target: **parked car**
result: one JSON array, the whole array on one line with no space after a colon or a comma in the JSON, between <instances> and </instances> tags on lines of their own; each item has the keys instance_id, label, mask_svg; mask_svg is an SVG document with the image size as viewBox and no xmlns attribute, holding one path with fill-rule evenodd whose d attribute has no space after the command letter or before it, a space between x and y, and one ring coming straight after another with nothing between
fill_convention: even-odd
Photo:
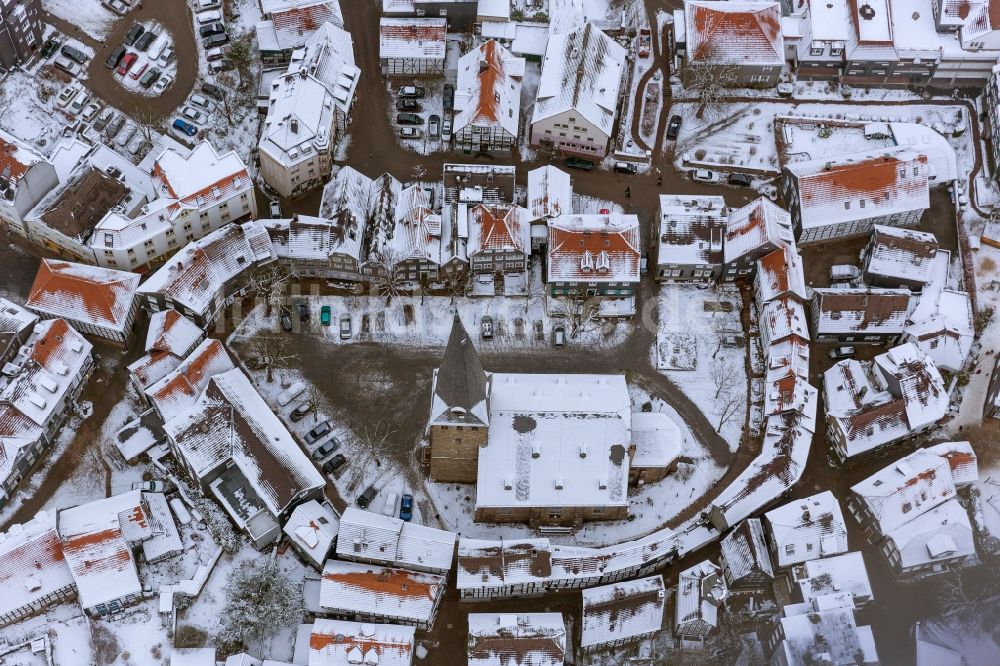
<instances>
[{"instance_id":1,"label":"parked car","mask_svg":"<svg viewBox=\"0 0 1000 666\"><path fill-rule=\"evenodd\" d=\"M139 82L142 88L147 89L151 87L157 80L160 76L160 70L156 68L152 68L142 76Z\"/></svg>"},{"instance_id":2,"label":"parked car","mask_svg":"<svg viewBox=\"0 0 1000 666\"><path fill-rule=\"evenodd\" d=\"M856 266L849 264L837 264L831 266L829 271L830 279L835 282L842 281L850 281L859 279L861 276L861 270Z\"/></svg>"},{"instance_id":3,"label":"parked car","mask_svg":"<svg viewBox=\"0 0 1000 666\"><path fill-rule=\"evenodd\" d=\"M362 509L367 508L373 499L377 496L378 492L377 488L373 486L370 486L365 489L363 493L357 497L356 502Z\"/></svg>"},{"instance_id":4,"label":"parked car","mask_svg":"<svg viewBox=\"0 0 1000 666\"><path fill-rule=\"evenodd\" d=\"M122 115L115 113L109 122L106 128L105 133L109 140L115 137L121 129L125 122L124 118Z\"/></svg>"},{"instance_id":5,"label":"parked car","mask_svg":"<svg viewBox=\"0 0 1000 666\"><path fill-rule=\"evenodd\" d=\"M206 52L206 60L210 63L223 60L225 56L224 52L221 48L217 47L216 48L208 49Z\"/></svg>"},{"instance_id":6,"label":"parked car","mask_svg":"<svg viewBox=\"0 0 1000 666\"><path fill-rule=\"evenodd\" d=\"M203 11L196 14L196 20L199 25L203 25L224 20L221 12L217 10L213 10L211 11Z\"/></svg>"},{"instance_id":7,"label":"parked car","mask_svg":"<svg viewBox=\"0 0 1000 666\"><path fill-rule=\"evenodd\" d=\"M553 330L553 345L556 347L563 347L565 344L565 331L564 327L560 325L561 326L556 326Z\"/></svg>"},{"instance_id":8,"label":"parked car","mask_svg":"<svg viewBox=\"0 0 1000 666\"><path fill-rule=\"evenodd\" d=\"M229 37L224 33L219 34L214 34L203 39L202 43L205 49L210 49L221 46L229 42Z\"/></svg>"},{"instance_id":9,"label":"parked car","mask_svg":"<svg viewBox=\"0 0 1000 666\"><path fill-rule=\"evenodd\" d=\"M292 320L290 314L286 311L282 311L280 318L282 327L284 331L289 332L293 330Z\"/></svg>"},{"instance_id":10,"label":"parked car","mask_svg":"<svg viewBox=\"0 0 1000 666\"><path fill-rule=\"evenodd\" d=\"M568 157L565 162L566 166L570 168L574 168L589 171L593 170L594 166L594 162L586 159L574 157Z\"/></svg>"},{"instance_id":11,"label":"parked car","mask_svg":"<svg viewBox=\"0 0 1000 666\"><path fill-rule=\"evenodd\" d=\"M218 34L224 34L226 31L225 25L219 21L200 26L199 35L203 38Z\"/></svg>"},{"instance_id":12,"label":"parked car","mask_svg":"<svg viewBox=\"0 0 1000 666\"><path fill-rule=\"evenodd\" d=\"M493 335L493 320L491 316L482 316L480 322L481 339L492 339Z\"/></svg>"},{"instance_id":13,"label":"parked car","mask_svg":"<svg viewBox=\"0 0 1000 666\"><path fill-rule=\"evenodd\" d=\"M163 93L169 86L173 81L172 77L166 76L161 76L152 87L152 92L159 94Z\"/></svg>"},{"instance_id":14,"label":"parked car","mask_svg":"<svg viewBox=\"0 0 1000 666\"><path fill-rule=\"evenodd\" d=\"M131 486L132 490L138 490L146 492L163 492L165 488L165 482L161 480L154 480L133 482Z\"/></svg>"},{"instance_id":15,"label":"parked car","mask_svg":"<svg viewBox=\"0 0 1000 666\"><path fill-rule=\"evenodd\" d=\"M135 44L137 39L146 31L142 24L137 23L127 32L125 39L125 45L131 46Z\"/></svg>"},{"instance_id":16,"label":"parked car","mask_svg":"<svg viewBox=\"0 0 1000 666\"><path fill-rule=\"evenodd\" d=\"M395 517L396 509L396 505L398 497L395 492L389 492L386 496L382 511L383 515L390 517Z\"/></svg>"},{"instance_id":17,"label":"parked car","mask_svg":"<svg viewBox=\"0 0 1000 666\"><path fill-rule=\"evenodd\" d=\"M122 76L126 75L138 58L137 54L129 51L121 60L117 69L117 73Z\"/></svg>"},{"instance_id":18,"label":"parked car","mask_svg":"<svg viewBox=\"0 0 1000 666\"><path fill-rule=\"evenodd\" d=\"M794 84L787 82L781 82L776 87L778 95L782 97L791 97L794 93Z\"/></svg>"},{"instance_id":19,"label":"parked car","mask_svg":"<svg viewBox=\"0 0 1000 666\"><path fill-rule=\"evenodd\" d=\"M69 84L60 93L57 98L57 106L64 107L68 105L77 95L81 89L80 85L76 83Z\"/></svg>"},{"instance_id":20,"label":"parked car","mask_svg":"<svg viewBox=\"0 0 1000 666\"><path fill-rule=\"evenodd\" d=\"M411 113L401 113L396 115L396 123L403 125L423 125L423 119L421 116Z\"/></svg>"},{"instance_id":21,"label":"parked car","mask_svg":"<svg viewBox=\"0 0 1000 666\"><path fill-rule=\"evenodd\" d=\"M42 59L46 59L57 50L61 43L59 40L51 38L45 41L41 50L40 55Z\"/></svg>"},{"instance_id":22,"label":"parked car","mask_svg":"<svg viewBox=\"0 0 1000 666\"><path fill-rule=\"evenodd\" d=\"M90 100L90 97L86 90L81 90L70 104L69 109L74 115L78 114L83 111L83 110Z\"/></svg>"},{"instance_id":23,"label":"parked car","mask_svg":"<svg viewBox=\"0 0 1000 666\"><path fill-rule=\"evenodd\" d=\"M423 98L425 95L425 88L418 86L404 86L399 89L399 97L408 98Z\"/></svg>"},{"instance_id":24,"label":"parked car","mask_svg":"<svg viewBox=\"0 0 1000 666\"><path fill-rule=\"evenodd\" d=\"M304 302L299 302L297 305L297 310L300 321L303 322L310 320L310 312L309 308L308 303Z\"/></svg>"},{"instance_id":25,"label":"parked car","mask_svg":"<svg viewBox=\"0 0 1000 666\"><path fill-rule=\"evenodd\" d=\"M108 57L106 61L106 65L108 69L115 69L119 64L126 52L125 46L120 46L112 52Z\"/></svg>"},{"instance_id":26,"label":"parked car","mask_svg":"<svg viewBox=\"0 0 1000 666\"><path fill-rule=\"evenodd\" d=\"M839 346L830 350L828 353L829 358L835 360L850 358L855 355L855 348L852 346Z\"/></svg>"},{"instance_id":27,"label":"parked car","mask_svg":"<svg viewBox=\"0 0 1000 666\"><path fill-rule=\"evenodd\" d=\"M290 413L290 417L291 421L296 422L304 418L316 408L313 403L309 401L304 401L296 406Z\"/></svg>"},{"instance_id":28,"label":"parked car","mask_svg":"<svg viewBox=\"0 0 1000 666\"><path fill-rule=\"evenodd\" d=\"M346 464L347 460L344 454L338 454L322 465L322 469L324 473L331 474L335 472L341 467Z\"/></svg>"},{"instance_id":29,"label":"parked car","mask_svg":"<svg viewBox=\"0 0 1000 666\"><path fill-rule=\"evenodd\" d=\"M316 426L305 435L306 444L314 444L327 434L331 432L332 426L329 420L325 420Z\"/></svg>"},{"instance_id":30,"label":"parked car","mask_svg":"<svg viewBox=\"0 0 1000 666\"><path fill-rule=\"evenodd\" d=\"M156 59L156 63L161 67L166 67L175 56L175 52L173 46L166 46L163 51Z\"/></svg>"},{"instance_id":31,"label":"parked car","mask_svg":"<svg viewBox=\"0 0 1000 666\"><path fill-rule=\"evenodd\" d=\"M670 140L675 140L677 139L682 122L682 117L678 115L673 115L669 120L666 132L666 138Z\"/></svg>"},{"instance_id":32,"label":"parked car","mask_svg":"<svg viewBox=\"0 0 1000 666\"><path fill-rule=\"evenodd\" d=\"M396 100L396 109L400 111L406 111L419 112L422 108L420 104L415 99L405 98Z\"/></svg>"},{"instance_id":33,"label":"parked car","mask_svg":"<svg viewBox=\"0 0 1000 666\"><path fill-rule=\"evenodd\" d=\"M331 322L332 314L331 308L328 304L321 307L321 317L320 321L323 326L330 326Z\"/></svg>"},{"instance_id":34,"label":"parked car","mask_svg":"<svg viewBox=\"0 0 1000 666\"><path fill-rule=\"evenodd\" d=\"M455 87L451 84L445 84L443 88L443 109L450 112L454 107L454 101Z\"/></svg>"},{"instance_id":35,"label":"parked car","mask_svg":"<svg viewBox=\"0 0 1000 666\"><path fill-rule=\"evenodd\" d=\"M217 86L209 82L203 82L201 86L201 90L206 94L216 99L221 100L223 97L223 91Z\"/></svg>"},{"instance_id":36,"label":"parked car","mask_svg":"<svg viewBox=\"0 0 1000 666\"><path fill-rule=\"evenodd\" d=\"M752 179L749 175L741 173L731 173L728 177L729 184L744 187L750 187L752 184Z\"/></svg>"},{"instance_id":37,"label":"parked car","mask_svg":"<svg viewBox=\"0 0 1000 666\"><path fill-rule=\"evenodd\" d=\"M79 65L73 61L63 56L56 56L53 61L53 65L57 68L75 77L80 73L81 69Z\"/></svg>"},{"instance_id":38,"label":"parked car","mask_svg":"<svg viewBox=\"0 0 1000 666\"><path fill-rule=\"evenodd\" d=\"M423 130L419 128L413 127L404 127L399 130L400 137L406 139L418 139L423 137Z\"/></svg>"},{"instance_id":39,"label":"parked car","mask_svg":"<svg viewBox=\"0 0 1000 666\"><path fill-rule=\"evenodd\" d=\"M403 494L400 501L399 514L399 518L404 521L408 522L412 519L413 497L411 494Z\"/></svg>"},{"instance_id":40,"label":"parked car","mask_svg":"<svg viewBox=\"0 0 1000 666\"><path fill-rule=\"evenodd\" d=\"M441 135L441 139L446 143L451 142L452 134L453 120L450 116L446 116L443 120L442 124Z\"/></svg>"},{"instance_id":41,"label":"parked car","mask_svg":"<svg viewBox=\"0 0 1000 666\"><path fill-rule=\"evenodd\" d=\"M159 35L151 31L146 31L137 39L134 45L135 49L141 52L145 52L153 43Z\"/></svg>"},{"instance_id":42,"label":"parked car","mask_svg":"<svg viewBox=\"0 0 1000 666\"><path fill-rule=\"evenodd\" d=\"M205 124L209 118L201 111L191 106L184 106L181 112L181 115L196 123Z\"/></svg>"},{"instance_id":43,"label":"parked car","mask_svg":"<svg viewBox=\"0 0 1000 666\"><path fill-rule=\"evenodd\" d=\"M434 139L438 139L440 135L440 117L437 115L430 115L428 123L428 134L430 138Z\"/></svg>"},{"instance_id":44,"label":"parked car","mask_svg":"<svg viewBox=\"0 0 1000 666\"><path fill-rule=\"evenodd\" d=\"M206 111L210 111L214 108L214 104L212 102L202 95L194 94L189 99L191 104Z\"/></svg>"},{"instance_id":45,"label":"parked car","mask_svg":"<svg viewBox=\"0 0 1000 666\"><path fill-rule=\"evenodd\" d=\"M616 161L613 166L614 171L619 173L628 174L636 174L638 170L636 165L627 162L621 161Z\"/></svg>"},{"instance_id":46,"label":"parked car","mask_svg":"<svg viewBox=\"0 0 1000 666\"><path fill-rule=\"evenodd\" d=\"M690 174L693 180L703 182L716 182L716 177L713 171L706 169L697 169L690 172Z\"/></svg>"},{"instance_id":47,"label":"parked car","mask_svg":"<svg viewBox=\"0 0 1000 666\"><path fill-rule=\"evenodd\" d=\"M93 119L99 112L101 109L101 105L95 102L91 102L84 108L81 117L84 121L89 121Z\"/></svg>"},{"instance_id":48,"label":"parked car","mask_svg":"<svg viewBox=\"0 0 1000 666\"><path fill-rule=\"evenodd\" d=\"M640 260L640 274L645 276L648 272L648 252L642 252Z\"/></svg>"},{"instance_id":49,"label":"parked car","mask_svg":"<svg viewBox=\"0 0 1000 666\"><path fill-rule=\"evenodd\" d=\"M96 119L93 126L96 131L103 131L110 121L114 116L114 111L111 109L105 109Z\"/></svg>"},{"instance_id":50,"label":"parked car","mask_svg":"<svg viewBox=\"0 0 1000 666\"><path fill-rule=\"evenodd\" d=\"M60 52L63 55L79 64L85 64L88 60L87 56L81 51L69 45L65 45L61 47Z\"/></svg>"},{"instance_id":51,"label":"parked car","mask_svg":"<svg viewBox=\"0 0 1000 666\"><path fill-rule=\"evenodd\" d=\"M350 314L345 313L341 315L339 322L340 324L340 340L347 340L351 338L352 334L352 323Z\"/></svg>"},{"instance_id":52,"label":"parked car","mask_svg":"<svg viewBox=\"0 0 1000 666\"><path fill-rule=\"evenodd\" d=\"M144 57L141 62L134 66L133 67L128 76L133 80L138 81L146 71L149 66L149 62Z\"/></svg>"},{"instance_id":53,"label":"parked car","mask_svg":"<svg viewBox=\"0 0 1000 666\"><path fill-rule=\"evenodd\" d=\"M115 145L121 148L125 148L138 131L137 125L133 122L129 120L124 125L118 133L115 139Z\"/></svg>"},{"instance_id":54,"label":"parked car","mask_svg":"<svg viewBox=\"0 0 1000 666\"><path fill-rule=\"evenodd\" d=\"M340 447L340 441L333 437L313 451L312 456L315 460L321 460L331 454L338 448Z\"/></svg>"},{"instance_id":55,"label":"parked car","mask_svg":"<svg viewBox=\"0 0 1000 666\"><path fill-rule=\"evenodd\" d=\"M130 6L123 0L104 0L103 5L113 12L121 16L125 16L130 10Z\"/></svg>"},{"instance_id":56,"label":"parked car","mask_svg":"<svg viewBox=\"0 0 1000 666\"><path fill-rule=\"evenodd\" d=\"M172 127L189 136L195 136L199 129L194 125L182 119L178 118L173 121Z\"/></svg>"}]
</instances>

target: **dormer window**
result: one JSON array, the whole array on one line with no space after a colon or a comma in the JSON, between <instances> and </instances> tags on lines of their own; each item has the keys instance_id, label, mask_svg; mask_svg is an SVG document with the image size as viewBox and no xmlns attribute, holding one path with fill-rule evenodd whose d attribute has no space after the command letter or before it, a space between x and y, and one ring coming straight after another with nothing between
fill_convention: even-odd
<instances>
[{"instance_id":1,"label":"dormer window","mask_svg":"<svg viewBox=\"0 0 1000 666\"><path fill-rule=\"evenodd\" d=\"M594 270L595 266L594 257L589 250L585 251L581 257L581 270L584 272L590 272Z\"/></svg>"}]
</instances>

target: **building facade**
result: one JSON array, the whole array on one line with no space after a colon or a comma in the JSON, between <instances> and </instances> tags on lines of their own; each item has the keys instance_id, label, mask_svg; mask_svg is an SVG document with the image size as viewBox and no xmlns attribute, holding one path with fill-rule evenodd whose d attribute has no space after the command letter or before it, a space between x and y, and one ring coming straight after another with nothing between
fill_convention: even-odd
<instances>
[{"instance_id":1,"label":"building facade","mask_svg":"<svg viewBox=\"0 0 1000 666\"><path fill-rule=\"evenodd\" d=\"M41 45L44 27L41 0L15 0L0 4L0 69L9 70L28 61L36 49Z\"/></svg>"}]
</instances>

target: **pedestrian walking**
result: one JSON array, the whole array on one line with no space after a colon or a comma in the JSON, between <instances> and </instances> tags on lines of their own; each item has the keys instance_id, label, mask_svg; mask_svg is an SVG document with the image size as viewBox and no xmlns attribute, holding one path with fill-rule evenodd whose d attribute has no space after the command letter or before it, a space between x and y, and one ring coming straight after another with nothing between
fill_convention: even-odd
<instances>
[{"instance_id":1,"label":"pedestrian walking","mask_svg":"<svg viewBox=\"0 0 1000 666\"><path fill-rule=\"evenodd\" d=\"M662 184L662 175L659 175L657 179L657 186L661 186Z\"/></svg>"},{"instance_id":2,"label":"pedestrian walking","mask_svg":"<svg viewBox=\"0 0 1000 666\"><path fill-rule=\"evenodd\" d=\"M630 200L631 196L630 185L625 188L625 197Z\"/></svg>"}]
</instances>

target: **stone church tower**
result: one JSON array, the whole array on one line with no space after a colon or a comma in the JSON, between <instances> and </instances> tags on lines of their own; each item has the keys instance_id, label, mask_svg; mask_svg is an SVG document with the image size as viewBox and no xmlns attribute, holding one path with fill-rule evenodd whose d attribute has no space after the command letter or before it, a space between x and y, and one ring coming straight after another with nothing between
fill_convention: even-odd
<instances>
[{"instance_id":1,"label":"stone church tower","mask_svg":"<svg viewBox=\"0 0 1000 666\"><path fill-rule=\"evenodd\" d=\"M486 445L488 436L490 379L483 367L470 337L456 314L441 366L435 371L432 389L432 402L430 420L430 448L431 478L436 481L474 483L477 479L479 448Z\"/></svg>"}]
</instances>

